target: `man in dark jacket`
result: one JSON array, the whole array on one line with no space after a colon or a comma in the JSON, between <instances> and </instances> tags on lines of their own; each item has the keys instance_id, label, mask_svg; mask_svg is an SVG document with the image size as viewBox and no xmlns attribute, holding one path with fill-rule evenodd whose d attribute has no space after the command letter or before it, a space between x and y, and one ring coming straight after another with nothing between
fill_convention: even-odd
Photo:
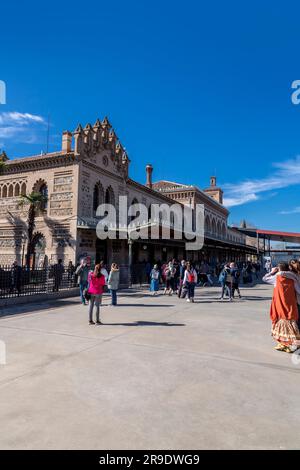
<instances>
[{"instance_id":1,"label":"man in dark jacket","mask_svg":"<svg viewBox=\"0 0 300 470\"><path fill-rule=\"evenodd\" d=\"M85 295L85 291L88 285L88 280L89 268L87 265L87 260L83 257L80 264L77 268L75 273L78 277L78 285L79 285L81 301L83 305L86 305Z\"/></svg>"},{"instance_id":2,"label":"man in dark jacket","mask_svg":"<svg viewBox=\"0 0 300 470\"><path fill-rule=\"evenodd\" d=\"M182 294L182 290L184 277L186 268L186 261L184 260L182 260L180 265L179 272L179 282L178 297L180 298Z\"/></svg>"}]
</instances>

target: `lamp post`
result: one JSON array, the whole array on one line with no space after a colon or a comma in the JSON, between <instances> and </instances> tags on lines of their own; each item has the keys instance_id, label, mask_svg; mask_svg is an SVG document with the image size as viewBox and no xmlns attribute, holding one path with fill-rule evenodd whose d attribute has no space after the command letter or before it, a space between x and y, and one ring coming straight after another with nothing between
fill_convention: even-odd
<instances>
[{"instance_id":1,"label":"lamp post","mask_svg":"<svg viewBox=\"0 0 300 470\"><path fill-rule=\"evenodd\" d=\"M130 288L132 285L132 249L133 241L130 237L130 235L129 234L128 243L128 270L129 268L128 275L128 282Z\"/></svg>"}]
</instances>

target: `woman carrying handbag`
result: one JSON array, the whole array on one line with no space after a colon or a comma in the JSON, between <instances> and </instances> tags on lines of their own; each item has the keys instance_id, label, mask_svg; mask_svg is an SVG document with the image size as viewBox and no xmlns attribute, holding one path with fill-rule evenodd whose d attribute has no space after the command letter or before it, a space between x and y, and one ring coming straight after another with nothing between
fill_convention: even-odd
<instances>
[{"instance_id":1,"label":"woman carrying handbag","mask_svg":"<svg viewBox=\"0 0 300 470\"><path fill-rule=\"evenodd\" d=\"M89 273L88 278L88 282L89 286L88 287L87 294L90 295L89 304L89 324L94 326L95 322L93 320L93 314L94 306L96 306L96 324L98 325L102 324L100 320L100 306L102 298L103 291L105 283L105 278L101 271L101 267L99 263L95 267L94 271Z\"/></svg>"}]
</instances>

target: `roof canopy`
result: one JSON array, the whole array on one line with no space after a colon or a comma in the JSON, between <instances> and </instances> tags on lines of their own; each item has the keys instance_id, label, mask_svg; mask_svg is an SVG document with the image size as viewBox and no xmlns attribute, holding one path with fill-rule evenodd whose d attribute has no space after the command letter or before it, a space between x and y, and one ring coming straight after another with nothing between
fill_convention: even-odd
<instances>
[{"instance_id":1,"label":"roof canopy","mask_svg":"<svg viewBox=\"0 0 300 470\"><path fill-rule=\"evenodd\" d=\"M300 243L300 233L291 232L275 231L267 230L252 228L242 228L238 227L237 229L241 232L249 236L254 237L265 238L269 240L282 242L299 243Z\"/></svg>"}]
</instances>

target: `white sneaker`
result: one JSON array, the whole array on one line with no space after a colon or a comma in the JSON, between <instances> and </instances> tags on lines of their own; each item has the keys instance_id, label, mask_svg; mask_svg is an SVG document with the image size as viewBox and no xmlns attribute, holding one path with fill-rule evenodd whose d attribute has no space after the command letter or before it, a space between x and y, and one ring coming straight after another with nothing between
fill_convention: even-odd
<instances>
[{"instance_id":1,"label":"white sneaker","mask_svg":"<svg viewBox=\"0 0 300 470\"><path fill-rule=\"evenodd\" d=\"M190 299L188 298L185 300L188 302L190 302Z\"/></svg>"}]
</instances>

